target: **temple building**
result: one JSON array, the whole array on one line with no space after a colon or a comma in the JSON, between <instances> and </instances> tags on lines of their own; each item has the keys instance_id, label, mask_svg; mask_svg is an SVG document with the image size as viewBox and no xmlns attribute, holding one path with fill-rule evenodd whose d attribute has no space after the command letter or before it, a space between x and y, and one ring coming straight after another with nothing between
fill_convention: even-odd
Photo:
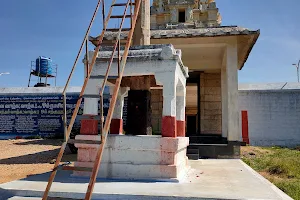
<instances>
[{"instance_id":1,"label":"temple building","mask_svg":"<svg viewBox=\"0 0 300 200\"><path fill-rule=\"evenodd\" d=\"M185 132L190 141L189 149L196 149L190 154L200 154L195 156L215 158L238 155L239 143L241 140L241 129L240 114L238 110L238 70L242 69L248 57L260 34L260 30L253 30L236 26L223 26L221 23L221 16L215 0L153 0L153 4L149 9L150 17L150 41L151 45L160 44L172 44L176 49L180 49L183 64L188 68L188 75L186 87ZM161 134L163 113L163 91L161 86L154 84L150 86L151 100L151 126L153 134ZM114 43L117 37L116 32L108 32L104 38L104 43L108 46ZM120 37L125 42L127 38L127 32L123 32ZM97 46L96 38L90 37L90 41Z\"/></svg>"}]
</instances>

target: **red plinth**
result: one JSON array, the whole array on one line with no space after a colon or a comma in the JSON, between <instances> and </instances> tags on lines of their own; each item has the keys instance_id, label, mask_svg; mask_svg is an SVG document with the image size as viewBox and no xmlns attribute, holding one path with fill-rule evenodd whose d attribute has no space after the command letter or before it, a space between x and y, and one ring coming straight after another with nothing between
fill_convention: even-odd
<instances>
[{"instance_id":1,"label":"red plinth","mask_svg":"<svg viewBox=\"0 0 300 200\"><path fill-rule=\"evenodd\" d=\"M81 122L80 134L85 135L98 135L98 120L92 119L82 119Z\"/></svg>"},{"instance_id":2,"label":"red plinth","mask_svg":"<svg viewBox=\"0 0 300 200\"><path fill-rule=\"evenodd\" d=\"M110 134L122 134L123 132L123 120L121 119L113 119L111 120L110 129Z\"/></svg>"},{"instance_id":3,"label":"red plinth","mask_svg":"<svg viewBox=\"0 0 300 200\"><path fill-rule=\"evenodd\" d=\"M185 128L185 121L183 121L177 120L177 137L185 137L186 133Z\"/></svg>"},{"instance_id":4,"label":"red plinth","mask_svg":"<svg viewBox=\"0 0 300 200\"><path fill-rule=\"evenodd\" d=\"M177 137L176 118L177 117L168 116L164 116L162 119L162 137Z\"/></svg>"}]
</instances>

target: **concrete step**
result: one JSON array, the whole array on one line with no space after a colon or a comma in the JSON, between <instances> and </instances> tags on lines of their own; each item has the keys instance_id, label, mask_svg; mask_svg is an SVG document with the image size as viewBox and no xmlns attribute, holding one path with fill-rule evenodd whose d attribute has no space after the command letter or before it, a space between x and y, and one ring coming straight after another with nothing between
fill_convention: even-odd
<instances>
[{"instance_id":1,"label":"concrete step","mask_svg":"<svg viewBox=\"0 0 300 200\"><path fill-rule=\"evenodd\" d=\"M227 143L227 139L222 137L221 135L202 135L200 136L192 136L188 137L190 138L190 144L195 144L193 143L198 144L225 144Z\"/></svg>"},{"instance_id":2,"label":"concrete step","mask_svg":"<svg viewBox=\"0 0 300 200\"><path fill-rule=\"evenodd\" d=\"M199 158L199 154L187 154L187 157L191 160L198 160Z\"/></svg>"},{"instance_id":3,"label":"concrete step","mask_svg":"<svg viewBox=\"0 0 300 200\"><path fill-rule=\"evenodd\" d=\"M212 143L208 144L198 143L192 143L188 146L187 150L187 154L199 154L199 158L204 159L210 159L208 158L215 159L235 158L239 158L240 152L240 146L243 144L240 142L229 142L227 140L225 144L218 144Z\"/></svg>"},{"instance_id":4,"label":"concrete step","mask_svg":"<svg viewBox=\"0 0 300 200\"><path fill-rule=\"evenodd\" d=\"M189 148L188 146L187 150L187 154L199 154L199 149L197 148Z\"/></svg>"}]
</instances>

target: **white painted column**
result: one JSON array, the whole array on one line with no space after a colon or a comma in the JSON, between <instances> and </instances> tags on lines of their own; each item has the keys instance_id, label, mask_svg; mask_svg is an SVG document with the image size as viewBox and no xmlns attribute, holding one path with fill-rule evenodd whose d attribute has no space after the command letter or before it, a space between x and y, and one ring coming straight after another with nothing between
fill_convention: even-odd
<instances>
[{"instance_id":1,"label":"white painted column","mask_svg":"<svg viewBox=\"0 0 300 200\"><path fill-rule=\"evenodd\" d=\"M163 72L161 73L156 73L155 76L156 80L158 84L163 85L163 109L162 128L162 136L165 137L177 137L176 124L176 87L178 80L176 76L176 73L174 68L174 71Z\"/></svg>"},{"instance_id":2,"label":"white painted column","mask_svg":"<svg viewBox=\"0 0 300 200\"><path fill-rule=\"evenodd\" d=\"M122 134L123 132L123 115L124 99L128 94L128 92L129 88L120 87L116 102L112 117L112 119L110 127L110 133L113 134ZM114 89L114 88L112 85L110 88L110 92L112 96Z\"/></svg>"},{"instance_id":3,"label":"white painted column","mask_svg":"<svg viewBox=\"0 0 300 200\"><path fill-rule=\"evenodd\" d=\"M228 44L227 43L226 55L227 53L226 60L227 58L226 64L227 80L226 78L227 84L227 95L228 103L227 101L228 123L228 140L231 141L239 141L240 139L239 122L238 99L238 63L237 46L237 42L235 39L232 43Z\"/></svg>"},{"instance_id":4,"label":"white painted column","mask_svg":"<svg viewBox=\"0 0 300 200\"><path fill-rule=\"evenodd\" d=\"M86 115L98 115L98 104L99 98L91 98L85 97L84 100L84 107L83 114ZM89 95L94 96L99 95L97 96L101 95L99 94L101 86L102 86L103 80L99 79L90 79L88 82L87 87L85 91L84 95Z\"/></svg>"},{"instance_id":5,"label":"white painted column","mask_svg":"<svg viewBox=\"0 0 300 200\"><path fill-rule=\"evenodd\" d=\"M84 100L84 105L83 114L86 115L98 115L98 108L99 98L91 98L85 97ZM100 88L102 87L103 79L89 79L88 83L87 84L86 89L84 93L84 95L98 95L99 97ZM87 67L88 66L84 65L84 79L87 75ZM88 54L88 55L90 59L93 55L93 53L91 50ZM85 61L84 62L85 64Z\"/></svg>"},{"instance_id":6,"label":"white painted column","mask_svg":"<svg viewBox=\"0 0 300 200\"><path fill-rule=\"evenodd\" d=\"M128 94L128 92L129 88L125 87L126 88L122 87L119 90L118 97L117 95L117 100L116 102L114 111L112 117L114 119L122 119L123 115L124 99ZM110 94L112 95L114 90L114 86L110 86Z\"/></svg>"},{"instance_id":7,"label":"white painted column","mask_svg":"<svg viewBox=\"0 0 300 200\"><path fill-rule=\"evenodd\" d=\"M227 54L225 52L224 58L224 62L223 60L224 65L221 68L221 82L222 98L222 137L227 138L228 136L228 93L227 78L226 61Z\"/></svg>"},{"instance_id":8,"label":"white painted column","mask_svg":"<svg viewBox=\"0 0 300 200\"><path fill-rule=\"evenodd\" d=\"M98 131L98 121L97 119L93 119L92 116L96 116L98 115L99 107L99 95L100 89L102 86L103 80L101 79L89 79L84 93L84 104L83 115L90 117L87 119L82 119L81 122L80 133L86 135L95 135L99 134ZM85 71L84 77L86 77L87 73L85 68L84 73Z\"/></svg>"},{"instance_id":9,"label":"white painted column","mask_svg":"<svg viewBox=\"0 0 300 200\"><path fill-rule=\"evenodd\" d=\"M186 98L186 88L179 80L179 82L176 88L176 111L177 129L177 136L180 137L185 137L185 132L186 134L185 127L185 116Z\"/></svg>"}]
</instances>

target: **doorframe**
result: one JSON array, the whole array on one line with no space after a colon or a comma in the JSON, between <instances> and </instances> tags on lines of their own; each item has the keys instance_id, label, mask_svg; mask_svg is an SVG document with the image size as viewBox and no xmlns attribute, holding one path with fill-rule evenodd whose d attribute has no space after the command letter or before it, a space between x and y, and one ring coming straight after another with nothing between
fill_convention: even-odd
<instances>
[{"instance_id":1,"label":"doorframe","mask_svg":"<svg viewBox=\"0 0 300 200\"><path fill-rule=\"evenodd\" d=\"M201 93L200 80L201 82L200 76L202 72L201 71L198 71L194 72L190 72L189 74L189 78L187 78L187 83L196 83L197 85L197 123L197 135L200 136L201 132Z\"/></svg>"}]
</instances>

